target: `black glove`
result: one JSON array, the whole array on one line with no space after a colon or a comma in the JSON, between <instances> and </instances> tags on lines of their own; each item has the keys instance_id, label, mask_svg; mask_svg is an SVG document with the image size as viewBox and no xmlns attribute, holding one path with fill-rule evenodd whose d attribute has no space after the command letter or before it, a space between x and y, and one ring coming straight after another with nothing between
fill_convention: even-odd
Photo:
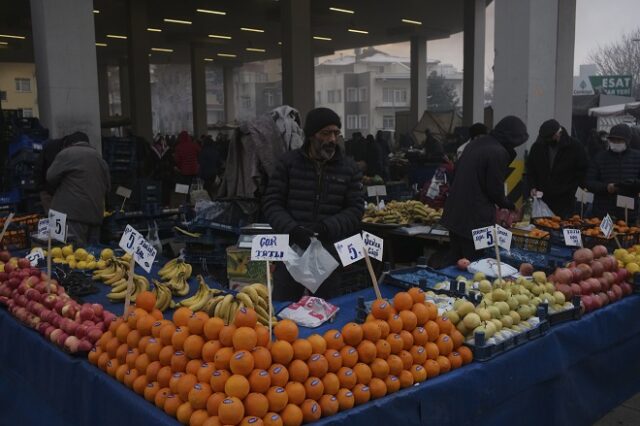
<instances>
[{"instance_id":1,"label":"black glove","mask_svg":"<svg viewBox=\"0 0 640 426\"><path fill-rule=\"evenodd\" d=\"M322 222L320 222L313 225L312 228L318 240L324 240L328 238L328 229L326 225Z\"/></svg>"},{"instance_id":2,"label":"black glove","mask_svg":"<svg viewBox=\"0 0 640 426\"><path fill-rule=\"evenodd\" d=\"M626 193L632 193L637 194L640 190L640 180L634 179L627 179L620 183L616 184L616 186L621 192Z\"/></svg>"},{"instance_id":3,"label":"black glove","mask_svg":"<svg viewBox=\"0 0 640 426\"><path fill-rule=\"evenodd\" d=\"M310 240L314 235L314 231L307 228L301 226L297 226L289 233L290 239L290 244L294 244L304 250L308 247L311 241Z\"/></svg>"}]
</instances>

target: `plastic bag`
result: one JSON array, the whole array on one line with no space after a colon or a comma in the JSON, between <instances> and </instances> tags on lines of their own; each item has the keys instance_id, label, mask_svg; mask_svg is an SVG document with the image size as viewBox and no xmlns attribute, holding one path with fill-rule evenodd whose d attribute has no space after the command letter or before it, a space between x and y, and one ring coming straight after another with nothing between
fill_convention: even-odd
<instances>
[{"instance_id":1,"label":"plastic bag","mask_svg":"<svg viewBox=\"0 0 640 426\"><path fill-rule=\"evenodd\" d=\"M204 188L202 180L197 177L192 184L190 190L190 201L194 204L200 201L211 201L209 194Z\"/></svg>"},{"instance_id":2,"label":"plastic bag","mask_svg":"<svg viewBox=\"0 0 640 426\"><path fill-rule=\"evenodd\" d=\"M303 296L298 302L290 304L277 315L281 318L293 320L298 325L310 328L314 328L319 326L335 317L340 308L320 298L308 296Z\"/></svg>"},{"instance_id":3,"label":"plastic bag","mask_svg":"<svg viewBox=\"0 0 640 426\"><path fill-rule=\"evenodd\" d=\"M550 217L554 216L554 214L545 202L541 198L533 198L532 208L532 212L531 217L534 218L546 217Z\"/></svg>"},{"instance_id":4,"label":"plastic bag","mask_svg":"<svg viewBox=\"0 0 640 426\"><path fill-rule=\"evenodd\" d=\"M339 265L339 264L328 251L324 248L319 240L312 238L310 244L306 250L302 253L290 248L289 260L284 262L285 266L292 277L296 281L311 291L311 293L315 293L321 285L333 272Z\"/></svg>"},{"instance_id":5,"label":"plastic bag","mask_svg":"<svg viewBox=\"0 0 640 426\"><path fill-rule=\"evenodd\" d=\"M486 258L473 262L468 266L467 271L470 273L474 274L477 272L482 272L488 277L494 278L498 276L498 267L497 269L498 262L494 259L490 258ZM511 266L505 263L501 262L501 273L503 278L512 276L518 274L518 270Z\"/></svg>"},{"instance_id":6,"label":"plastic bag","mask_svg":"<svg viewBox=\"0 0 640 426\"><path fill-rule=\"evenodd\" d=\"M158 228L156 221L153 222L153 227L149 226L147 236L146 238L150 245L156 249L158 253L162 253L162 245L161 241L159 237Z\"/></svg>"}]
</instances>

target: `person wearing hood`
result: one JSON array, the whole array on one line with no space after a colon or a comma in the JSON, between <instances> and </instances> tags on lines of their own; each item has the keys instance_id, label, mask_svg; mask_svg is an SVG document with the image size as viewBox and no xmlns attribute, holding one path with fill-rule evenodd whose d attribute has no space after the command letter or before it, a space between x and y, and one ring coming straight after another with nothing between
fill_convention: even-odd
<instances>
[{"instance_id":1,"label":"person wearing hood","mask_svg":"<svg viewBox=\"0 0 640 426\"><path fill-rule=\"evenodd\" d=\"M538 191L543 193L543 200L555 215L562 217L567 217L574 213L575 205L575 194L577 187L583 183L588 167L587 155L581 144L575 139L571 138L556 119L551 119L546 121L540 126L538 138L532 147L526 162L527 178L532 194Z\"/></svg>"},{"instance_id":2,"label":"person wearing hood","mask_svg":"<svg viewBox=\"0 0 640 426\"><path fill-rule=\"evenodd\" d=\"M505 195L504 184L509 172L509 165L516 156L515 148L525 143L529 137L524 122L515 116L507 116L501 120L490 134L472 140L466 148L457 165L457 172L444 207L441 223L449 230L450 242L450 260L454 261L461 258L476 259L480 256L480 252L476 252L472 238L472 230L496 224L496 207L514 211L515 206Z\"/></svg>"},{"instance_id":3,"label":"person wearing hood","mask_svg":"<svg viewBox=\"0 0 640 426\"><path fill-rule=\"evenodd\" d=\"M191 184L192 179L198 175L199 169L199 165L198 158L201 148L199 144L195 142L192 138L186 131L182 131L178 137L178 141L175 147L174 160L175 158L176 167L182 178L180 183L187 184Z\"/></svg>"},{"instance_id":4,"label":"person wearing hood","mask_svg":"<svg viewBox=\"0 0 640 426\"><path fill-rule=\"evenodd\" d=\"M594 193L593 214L601 218L608 214L620 219L624 219L624 209L616 207L617 196L621 195L631 197L635 199L640 191L640 151L630 148L631 130L626 124L619 124L612 127L608 136L608 150L599 153L592 161L587 174L586 183L587 189ZM629 210L630 221L635 219L638 205L635 210Z\"/></svg>"},{"instance_id":5,"label":"person wearing hood","mask_svg":"<svg viewBox=\"0 0 640 426\"><path fill-rule=\"evenodd\" d=\"M338 145L341 126L340 118L333 110L326 108L317 108L308 112L304 126L305 140L302 147L284 154L271 176L263 201L263 212L274 233L289 234L291 244L305 250L315 236L328 251L336 257L334 243L358 233L364 210L362 175L353 159L346 157ZM278 263L274 276L273 298L277 300L297 300L304 294L304 287L293 280L282 263ZM320 287L314 295L327 298L338 296L341 272L340 266Z\"/></svg>"},{"instance_id":6,"label":"person wearing hood","mask_svg":"<svg viewBox=\"0 0 640 426\"><path fill-rule=\"evenodd\" d=\"M456 160L459 160L462 155L464 151L471 141L487 134L488 130L486 126L482 123L478 122L469 127L469 139L464 143L457 148L456 153Z\"/></svg>"},{"instance_id":7,"label":"person wearing hood","mask_svg":"<svg viewBox=\"0 0 640 426\"><path fill-rule=\"evenodd\" d=\"M56 156L46 173L47 186L54 189L51 209L67 214L67 240L75 243L80 247L99 242L100 230L104 215L106 194L110 189L110 177L108 165L102 158L100 153L89 144L88 136L81 132L76 132L64 138L63 149Z\"/></svg>"}]
</instances>

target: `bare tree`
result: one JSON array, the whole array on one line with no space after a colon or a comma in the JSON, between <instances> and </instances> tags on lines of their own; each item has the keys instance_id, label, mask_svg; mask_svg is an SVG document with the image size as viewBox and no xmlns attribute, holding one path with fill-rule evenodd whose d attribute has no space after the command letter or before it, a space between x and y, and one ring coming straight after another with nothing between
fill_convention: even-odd
<instances>
[{"instance_id":1,"label":"bare tree","mask_svg":"<svg viewBox=\"0 0 640 426\"><path fill-rule=\"evenodd\" d=\"M626 34L618 41L604 46L600 46L589 54L589 60L598 66L599 71L604 75L632 75L634 83L633 94L636 98L640 97L640 27L634 31Z\"/></svg>"}]
</instances>

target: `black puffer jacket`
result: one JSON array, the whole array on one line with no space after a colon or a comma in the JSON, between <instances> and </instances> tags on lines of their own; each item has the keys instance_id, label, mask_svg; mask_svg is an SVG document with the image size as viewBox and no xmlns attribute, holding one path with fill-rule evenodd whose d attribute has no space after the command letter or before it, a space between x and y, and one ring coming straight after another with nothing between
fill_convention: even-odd
<instances>
[{"instance_id":1,"label":"black puffer jacket","mask_svg":"<svg viewBox=\"0 0 640 426\"><path fill-rule=\"evenodd\" d=\"M276 233L289 233L297 226L309 227L320 222L324 223L328 230L328 238L323 243L328 250L333 252L333 244L358 232L360 228L360 223L364 210L364 201L361 180L362 176L353 160L344 156L338 147L333 159L321 166L307 156L306 145L301 148L287 153L283 156L269 180L269 185L263 200L263 208L266 218Z\"/></svg>"},{"instance_id":2,"label":"black puffer jacket","mask_svg":"<svg viewBox=\"0 0 640 426\"><path fill-rule=\"evenodd\" d=\"M461 237L471 239L471 230L495 224L496 212L496 206L513 210L514 204L505 197L504 188L504 183L509 171L508 166L515 157L515 147L525 143L528 137L524 123L516 117L510 116L500 121L490 135L480 137L470 142L457 165L455 177L447 200L445 204L443 216L441 222L449 231Z\"/></svg>"},{"instance_id":3,"label":"black puffer jacket","mask_svg":"<svg viewBox=\"0 0 640 426\"><path fill-rule=\"evenodd\" d=\"M640 179L640 151L632 149L628 149L621 153L615 153L609 150L601 152L592 160L587 174L586 183L588 190L594 193L594 197L593 214L599 217L603 217L608 213L618 218L624 218L624 210L616 207L616 195L622 195L636 197L638 191L632 191L630 187L627 192L620 188L617 194L608 194L607 187L608 183L620 184L626 181Z\"/></svg>"}]
</instances>

